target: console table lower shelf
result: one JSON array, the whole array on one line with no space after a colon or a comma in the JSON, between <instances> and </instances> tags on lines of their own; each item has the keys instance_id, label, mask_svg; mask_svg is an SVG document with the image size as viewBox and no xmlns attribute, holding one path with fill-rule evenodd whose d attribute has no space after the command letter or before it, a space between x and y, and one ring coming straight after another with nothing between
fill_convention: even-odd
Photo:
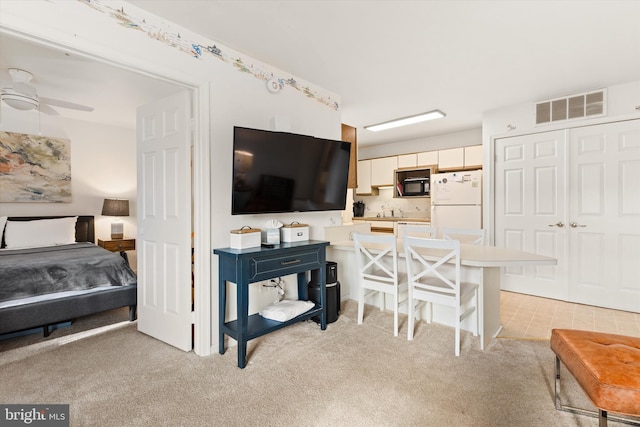
<instances>
[{"instance_id":1,"label":"console table lower shelf","mask_svg":"<svg viewBox=\"0 0 640 427\"><path fill-rule=\"evenodd\" d=\"M245 368L247 363L246 354L248 341L283 328L292 324L319 316L321 329L326 330L326 257L325 250L329 243L324 241L305 241L307 242L284 243L271 248L260 248L238 249L226 248L213 250L219 258L219 354L225 354L224 334L238 341L238 367ZM280 322L264 318L258 314L248 316L248 284L297 273L298 291L298 300L308 300L307 271L317 271L320 285L320 302L308 311L285 322ZM237 307L237 319L226 323L227 282L236 283Z\"/></svg>"},{"instance_id":2,"label":"console table lower shelf","mask_svg":"<svg viewBox=\"0 0 640 427\"><path fill-rule=\"evenodd\" d=\"M317 306L296 317L284 322L275 321L265 318L258 314L248 316L247 321L247 332L246 337L248 341L275 331L282 328L301 321L307 320L322 314L322 308ZM238 340L238 320L227 322L221 326L222 332L228 336L237 340Z\"/></svg>"}]
</instances>

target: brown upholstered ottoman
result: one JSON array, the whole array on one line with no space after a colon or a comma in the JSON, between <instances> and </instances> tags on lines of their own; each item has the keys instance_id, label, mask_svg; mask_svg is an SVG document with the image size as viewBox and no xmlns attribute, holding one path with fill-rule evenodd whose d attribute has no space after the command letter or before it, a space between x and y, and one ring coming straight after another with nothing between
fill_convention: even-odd
<instances>
[{"instance_id":1,"label":"brown upholstered ottoman","mask_svg":"<svg viewBox=\"0 0 640 427\"><path fill-rule=\"evenodd\" d=\"M560 362L561 360L592 402L599 410L600 426L607 426L607 412L629 415L633 418L614 418L618 421L640 425L640 409L640 338L636 338L605 333L564 329L553 329L549 345L556 355L556 408L583 414L597 415L595 412L573 408L561 405L558 393L560 384Z\"/></svg>"}]
</instances>

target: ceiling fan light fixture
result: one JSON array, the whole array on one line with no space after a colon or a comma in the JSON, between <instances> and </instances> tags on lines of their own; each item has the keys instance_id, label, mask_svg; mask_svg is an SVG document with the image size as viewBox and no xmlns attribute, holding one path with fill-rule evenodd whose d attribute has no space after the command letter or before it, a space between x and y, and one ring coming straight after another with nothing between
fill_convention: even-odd
<instances>
[{"instance_id":1,"label":"ceiling fan light fixture","mask_svg":"<svg viewBox=\"0 0 640 427\"><path fill-rule=\"evenodd\" d=\"M94 111L93 107L61 100L54 99L38 96L36 88L29 84L33 77L30 72L16 68L9 68L8 70L12 80L11 84L0 89L0 100L12 108L23 111L37 110L39 112L44 114L57 116L59 113L49 105L53 105L68 109L89 112Z\"/></svg>"},{"instance_id":2,"label":"ceiling fan light fixture","mask_svg":"<svg viewBox=\"0 0 640 427\"><path fill-rule=\"evenodd\" d=\"M37 98L34 98L23 95L17 93L13 93L3 90L0 95L0 99L12 108L24 111L35 109L39 108L39 103Z\"/></svg>"},{"instance_id":3,"label":"ceiling fan light fixture","mask_svg":"<svg viewBox=\"0 0 640 427\"><path fill-rule=\"evenodd\" d=\"M428 112L402 118L396 119L389 121L377 124L365 126L364 128L370 131L376 132L417 123L421 122L445 117L447 115L439 110L433 110Z\"/></svg>"}]
</instances>

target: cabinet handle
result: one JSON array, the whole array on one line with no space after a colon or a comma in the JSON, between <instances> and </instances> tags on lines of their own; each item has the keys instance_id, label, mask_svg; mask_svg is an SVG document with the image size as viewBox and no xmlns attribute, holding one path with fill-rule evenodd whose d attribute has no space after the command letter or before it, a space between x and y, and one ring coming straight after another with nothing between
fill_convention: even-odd
<instances>
[{"instance_id":1,"label":"cabinet handle","mask_svg":"<svg viewBox=\"0 0 640 427\"><path fill-rule=\"evenodd\" d=\"M302 261L299 259L295 259L297 260L285 261L281 262L281 265L289 265L299 263Z\"/></svg>"},{"instance_id":2,"label":"cabinet handle","mask_svg":"<svg viewBox=\"0 0 640 427\"><path fill-rule=\"evenodd\" d=\"M560 228L564 227L564 223L560 221L555 224L550 224L547 226L552 227L556 226Z\"/></svg>"}]
</instances>

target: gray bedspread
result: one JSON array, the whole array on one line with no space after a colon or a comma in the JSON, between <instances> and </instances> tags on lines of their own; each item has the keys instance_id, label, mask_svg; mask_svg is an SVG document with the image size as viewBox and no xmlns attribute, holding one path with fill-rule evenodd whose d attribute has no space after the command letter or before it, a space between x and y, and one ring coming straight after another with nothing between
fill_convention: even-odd
<instances>
[{"instance_id":1,"label":"gray bedspread","mask_svg":"<svg viewBox=\"0 0 640 427\"><path fill-rule=\"evenodd\" d=\"M5 301L40 295L73 290L82 290L111 285L132 285L137 283L136 275L120 255L106 250L91 243L84 242L70 245L12 250L0 250L0 301Z\"/></svg>"}]
</instances>

